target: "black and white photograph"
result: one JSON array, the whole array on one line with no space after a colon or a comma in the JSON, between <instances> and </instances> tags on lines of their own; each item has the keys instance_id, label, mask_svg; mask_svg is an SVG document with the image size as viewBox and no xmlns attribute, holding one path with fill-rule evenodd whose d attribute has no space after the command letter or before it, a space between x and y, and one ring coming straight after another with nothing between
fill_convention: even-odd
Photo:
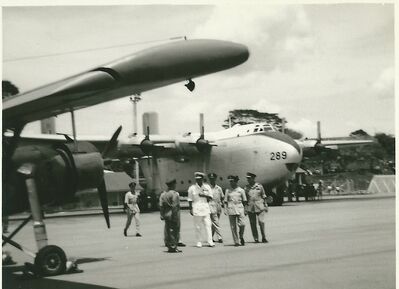
<instances>
[{"instance_id":1,"label":"black and white photograph","mask_svg":"<svg viewBox=\"0 0 399 289\"><path fill-rule=\"evenodd\" d=\"M244 288L317 289L396 288L396 265L395 44L395 1L354 3L318 1L313 3L207 2L112 3L22 2L14 4L2 3L2 289L70 288L91 289L187 288L198 289Z\"/></svg>"}]
</instances>

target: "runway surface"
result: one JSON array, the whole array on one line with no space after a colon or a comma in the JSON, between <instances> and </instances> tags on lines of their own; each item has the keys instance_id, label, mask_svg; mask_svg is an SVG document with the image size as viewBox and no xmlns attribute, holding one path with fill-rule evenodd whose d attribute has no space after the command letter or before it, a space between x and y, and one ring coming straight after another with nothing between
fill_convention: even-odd
<instances>
[{"instance_id":1,"label":"runway surface","mask_svg":"<svg viewBox=\"0 0 399 289\"><path fill-rule=\"evenodd\" d=\"M307 288L357 288L395 288L395 198L385 198L381 199L363 199L322 202L295 203L270 208L266 223L269 244L254 244L252 238L248 219L245 234L247 244L242 247L234 247L227 217L222 214L221 221L225 242L214 247L195 248L193 221L187 210L182 212L182 225L181 236L188 247L182 248L184 253L168 254L163 246L163 224L157 212L141 215L142 238L134 237L134 225L130 228L128 237L123 236L125 215L113 215L111 221L112 229L107 230L102 216L93 216L47 219L46 223L50 244L56 244L65 250L69 258L76 258L83 273L65 275L42 279L20 280L12 272L20 269L23 262L33 262L30 258L8 245L2 249L10 251L18 265L3 268L3 288L60 288L94 289L109 288L242 288ZM27 226L14 239L29 248L34 248L32 226ZM17 223L11 223L11 230Z\"/></svg>"}]
</instances>

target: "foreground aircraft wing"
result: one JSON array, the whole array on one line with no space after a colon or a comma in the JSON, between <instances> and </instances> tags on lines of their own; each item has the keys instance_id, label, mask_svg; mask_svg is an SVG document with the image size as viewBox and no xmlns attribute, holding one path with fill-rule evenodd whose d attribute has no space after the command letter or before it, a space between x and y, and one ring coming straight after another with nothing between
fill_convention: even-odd
<instances>
[{"instance_id":1,"label":"foreground aircraft wing","mask_svg":"<svg viewBox=\"0 0 399 289\"><path fill-rule=\"evenodd\" d=\"M249 52L246 46L231 42L215 40L185 40L153 47L71 77L36 89L25 93L7 98L3 102L3 127L8 128L56 115L62 113L90 106L122 97L132 95L178 82L231 68L245 62L249 56Z\"/></svg>"}]
</instances>

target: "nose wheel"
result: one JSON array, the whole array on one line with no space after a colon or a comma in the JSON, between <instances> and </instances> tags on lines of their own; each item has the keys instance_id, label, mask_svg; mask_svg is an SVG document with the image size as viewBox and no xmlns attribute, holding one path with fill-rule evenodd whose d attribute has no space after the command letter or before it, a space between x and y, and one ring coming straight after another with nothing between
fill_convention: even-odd
<instances>
[{"instance_id":1,"label":"nose wheel","mask_svg":"<svg viewBox=\"0 0 399 289\"><path fill-rule=\"evenodd\" d=\"M53 245L49 245L40 249L36 255L34 262L36 270L38 270L40 275L45 276L53 276L65 273L66 269L66 263L67 261L65 253L60 247Z\"/></svg>"}]
</instances>

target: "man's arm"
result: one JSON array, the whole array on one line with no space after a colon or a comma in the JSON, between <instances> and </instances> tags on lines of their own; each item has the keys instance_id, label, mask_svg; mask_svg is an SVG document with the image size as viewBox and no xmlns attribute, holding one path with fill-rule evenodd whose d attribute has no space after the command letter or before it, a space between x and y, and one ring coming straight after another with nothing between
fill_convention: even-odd
<instances>
[{"instance_id":1,"label":"man's arm","mask_svg":"<svg viewBox=\"0 0 399 289\"><path fill-rule=\"evenodd\" d=\"M191 188L191 186L188 190L188 198L187 198L189 205L189 210L191 215L193 215L192 203L193 199L193 194Z\"/></svg>"}]
</instances>

